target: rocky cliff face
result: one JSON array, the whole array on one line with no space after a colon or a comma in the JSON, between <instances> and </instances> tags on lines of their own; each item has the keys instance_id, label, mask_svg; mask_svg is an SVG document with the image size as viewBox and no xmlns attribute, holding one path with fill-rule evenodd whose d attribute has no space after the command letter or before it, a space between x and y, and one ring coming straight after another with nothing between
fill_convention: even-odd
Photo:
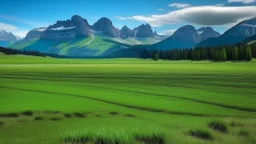
<instances>
[{"instance_id":1,"label":"rocky cliff face","mask_svg":"<svg viewBox=\"0 0 256 144\"><path fill-rule=\"evenodd\" d=\"M135 34L135 37L140 38L154 37L154 34L150 25L148 24L145 24L141 25L133 30Z\"/></svg>"},{"instance_id":2,"label":"rocky cliff face","mask_svg":"<svg viewBox=\"0 0 256 144\"><path fill-rule=\"evenodd\" d=\"M71 20L61 21L57 21L54 25L50 25L44 32L41 37L41 38L53 40L67 40L72 39L76 37L87 37L91 35L91 32L90 27L87 21L81 17L77 15L73 15L75 16L72 16Z\"/></svg>"},{"instance_id":3,"label":"rocky cliff face","mask_svg":"<svg viewBox=\"0 0 256 144\"><path fill-rule=\"evenodd\" d=\"M101 31L104 34L111 37L119 37L120 35L120 33L118 29L113 26L112 21L105 17L102 18L95 23L94 23L92 27L93 29L93 30L97 31Z\"/></svg>"},{"instance_id":4,"label":"rocky cliff face","mask_svg":"<svg viewBox=\"0 0 256 144\"><path fill-rule=\"evenodd\" d=\"M124 39L128 38L129 37L134 37L135 35L134 31L133 31L129 28L126 26L124 26L120 31L120 37Z\"/></svg>"}]
</instances>

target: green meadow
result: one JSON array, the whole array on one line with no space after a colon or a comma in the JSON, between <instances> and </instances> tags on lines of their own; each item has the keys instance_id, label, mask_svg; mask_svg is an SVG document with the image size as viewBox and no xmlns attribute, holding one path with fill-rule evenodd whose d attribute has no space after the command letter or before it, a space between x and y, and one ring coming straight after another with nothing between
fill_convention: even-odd
<instances>
[{"instance_id":1,"label":"green meadow","mask_svg":"<svg viewBox=\"0 0 256 144\"><path fill-rule=\"evenodd\" d=\"M137 59L61 59L16 55L9 55L0 54L0 144L129 144L247 144L256 144L256 60L249 62L221 62L199 61L157 61Z\"/></svg>"}]
</instances>

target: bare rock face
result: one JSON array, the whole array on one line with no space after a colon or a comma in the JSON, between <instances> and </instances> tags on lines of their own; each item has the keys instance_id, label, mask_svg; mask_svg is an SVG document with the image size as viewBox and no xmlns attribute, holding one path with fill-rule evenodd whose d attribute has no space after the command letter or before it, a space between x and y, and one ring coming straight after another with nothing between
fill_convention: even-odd
<instances>
[{"instance_id":1,"label":"bare rock face","mask_svg":"<svg viewBox=\"0 0 256 144\"><path fill-rule=\"evenodd\" d=\"M120 35L120 33L118 29L113 26L112 21L105 17L102 18L95 23L94 23L92 27L93 29L93 30L97 31L101 31L104 34L111 37L119 37Z\"/></svg>"},{"instance_id":2,"label":"bare rock face","mask_svg":"<svg viewBox=\"0 0 256 144\"><path fill-rule=\"evenodd\" d=\"M88 24L87 20L84 19L78 15L74 15L71 19L72 20L58 21L53 25L50 25L41 36L41 37L45 39L56 40L67 40L72 39L76 37L87 37L91 35L90 25Z\"/></svg>"},{"instance_id":3,"label":"bare rock face","mask_svg":"<svg viewBox=\"0 0 256 144\"><path fill-rule=\"evenodd\" d=\"M135 37L139 38L143 38L154 37L154 34L150 25L148 24L144 24L142 25L141 25L133 30L135 34Z\"/></svg>"},{"instance_id":4,"label":"bare rock face","mask_svg":"<svg viewBox=\"0 0 256 144\"><path fill-rule=\"evenodd\" d=\"M134 31L133 31L129 28L126 26L124 26L120 31L120 37L124 39L128 38L129 37L134 37L135 35Z\"/></svg>"}]
</instances>

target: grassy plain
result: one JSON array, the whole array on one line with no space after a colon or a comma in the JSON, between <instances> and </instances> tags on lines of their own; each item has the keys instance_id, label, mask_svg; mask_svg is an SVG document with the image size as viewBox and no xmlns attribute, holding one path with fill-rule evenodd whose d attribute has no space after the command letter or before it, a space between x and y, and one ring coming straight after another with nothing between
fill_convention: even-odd
<instances>
[{"instance_id":1,"label":"grassy plain","mask_svg":"<svg viewBox=\"0 0 256 144\"><path fill-rule=\"evenodd\" d=\"M109 138L109 142L117 139L125 143L149 143L150 138L163 137L165 144L178 143L198 144L229 143L235 144L246 143L251 144L256 143L256 61L246 62L233 62L217 63L206 61L157 61L134 59L64 59L44 58L18 55L12 56L0 55L0 143L39 144L71 143L70 139L75 140L83 138L92 141ZM213 128L209 123L213 121L219 121L228 129L225 133L218 131L218 125ZM154 130L160 132L154 134Z\"/></svg>"}]
</instances>

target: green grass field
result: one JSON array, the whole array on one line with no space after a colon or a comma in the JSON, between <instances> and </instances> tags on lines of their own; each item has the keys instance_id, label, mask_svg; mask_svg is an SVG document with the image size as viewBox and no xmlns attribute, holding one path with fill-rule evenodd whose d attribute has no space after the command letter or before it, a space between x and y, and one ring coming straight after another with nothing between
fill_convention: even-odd
<instances>
[{"instance_id":1,"label":"green grass field","mask_svg":"<svg viewBox=\"0 0 256 144\"><path fill-rule=\"evenodd\" d=\"M48 144L99 143L125 143L150 144L217 144L256 144L256 60L249 62L229 62L217 63L206 61L158 61L135 59L59 59L17 55L9 56L1 54L0 59L0 144Z\"/></svg>"}]
</instances>

